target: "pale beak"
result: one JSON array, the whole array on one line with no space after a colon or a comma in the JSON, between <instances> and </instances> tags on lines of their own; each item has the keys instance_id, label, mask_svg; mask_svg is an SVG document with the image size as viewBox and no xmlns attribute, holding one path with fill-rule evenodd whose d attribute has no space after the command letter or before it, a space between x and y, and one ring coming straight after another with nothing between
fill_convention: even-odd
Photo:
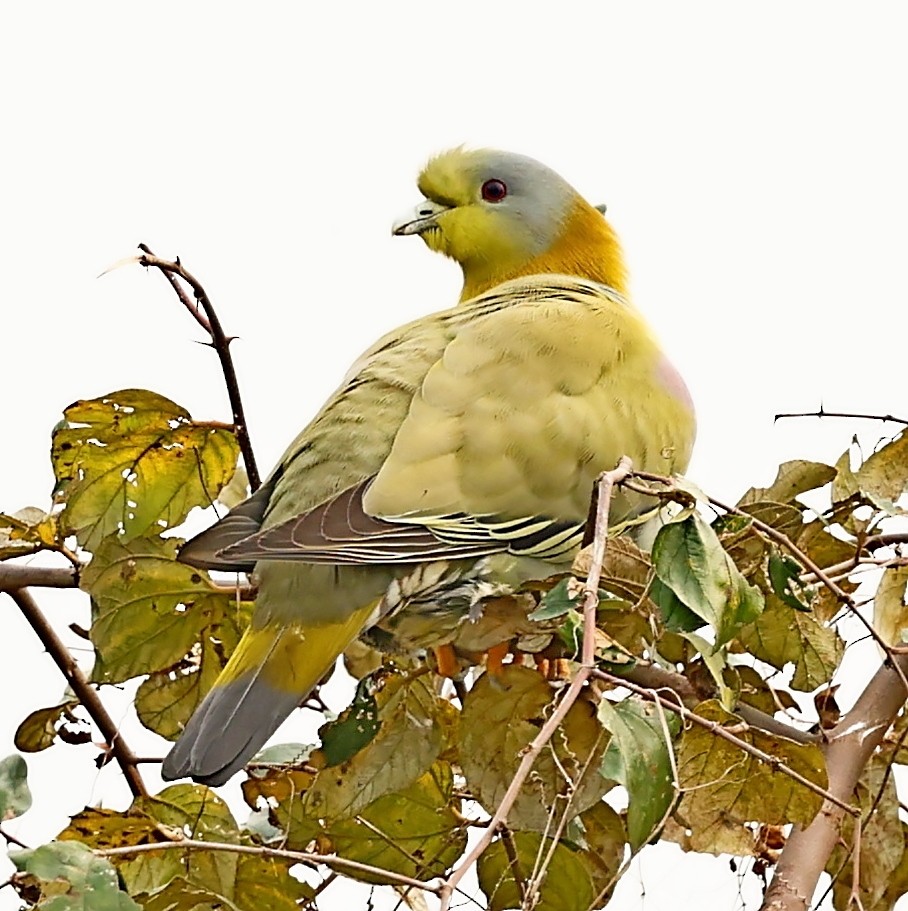
<instances>
[{"instance_id":1,"label":"pale beak","mask_svg":"<svg viewBox=\"0 0 908 911\"><path fill-rule=\"evenodd\" d=\"M436 226L437 218L451 208L428 199L425 199L415 207L394 221L392 225L392 235L399 236L419 234L428 229Z\"/></svg>"}]
</instances>

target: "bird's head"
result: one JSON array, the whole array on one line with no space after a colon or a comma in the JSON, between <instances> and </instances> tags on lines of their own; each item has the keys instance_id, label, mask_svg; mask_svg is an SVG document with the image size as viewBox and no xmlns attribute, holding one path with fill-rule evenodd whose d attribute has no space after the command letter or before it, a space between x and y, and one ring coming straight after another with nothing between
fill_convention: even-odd
<instances>
[{"instance_id":1,"label":"bird's head","mask_svg":"<svg viewBox=\"0 0 908 911\"><path fill-rule=\"evenodd\" d=\"M462 301L509 279L539 273L562 273L601 281L623 293L627 280L618 239L603 215L553 170L528 157L496 150L455 148L431 159L419 176L418 185L425 199L393 225L394 235L419 234L430 248L456 260L464 271Z\"/></svg>"}]
</instances>

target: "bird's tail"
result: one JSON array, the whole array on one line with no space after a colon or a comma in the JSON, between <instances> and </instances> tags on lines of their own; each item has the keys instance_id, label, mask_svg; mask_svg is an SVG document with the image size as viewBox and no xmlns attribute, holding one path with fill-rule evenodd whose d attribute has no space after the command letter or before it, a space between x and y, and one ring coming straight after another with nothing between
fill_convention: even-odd
<instances>
[{"instance_id":1,"label":"bird's tail","mask_svg":"<svg viewBox=\"0 0 908 911\"><path fill-rule=\"evenodd\" d=\"M337 623L313 625L298 624L247 629L228 663L164 760L161 775L168 780L190 777L199 782L216 786L224 783L254 755L296 706L300 704L362 629L374 607L370 603Z\"/></svg>"}]
</instances>

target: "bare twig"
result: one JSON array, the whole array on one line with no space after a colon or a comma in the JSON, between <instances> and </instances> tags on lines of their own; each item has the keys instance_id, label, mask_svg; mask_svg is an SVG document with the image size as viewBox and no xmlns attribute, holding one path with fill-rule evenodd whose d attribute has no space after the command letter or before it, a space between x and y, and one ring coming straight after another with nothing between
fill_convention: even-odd
<instances>
[{"instance_id":1,"label":"bare twig","mask_svg":"<svg viewBox=\"0 0 908 911\"><path fill-rule=\"evenodd\" d=\"M219 851L284 860L310 865L324 865L332 869L353 871L380 877L385 880L439 894L440 886L422 882L410 877L336 855L293 851L260 846L216 842L187 839L180 840L118 847L94 850L94 854L101 857L120 857L165 850L188 850Z\"/></svg>"},{"instance_id":2,"label":"bare twig","mask_svg":"<svg viewBox=\"0 0 908 911\"><path fill-rule=\"evenodd\" d=\"M111 754L120 766L133 797L147 796L147 790L137 767L135 755L122 738L116 725L108 713L97 692L91 685L27 589L18 589L8 592L32 628L105 739Z\"/></svg>"},{"instance_id":3,"label":"bare twig","mask_svg":"<svg viewBox=\"0 0 908 911\"><path fill-rule=\"evenodd\" d=\"M28 849L28 845L23 842L16 837L6 831L0 826L0 835L8 844L12 844L22 849Z\"/></svg>"},{"instance_id":4,"label":"bare twig","mask_svg":"<svg viewBox=\"0 0 908 911\"><path fill-rule=\"evenodd\" d=\"M835 805L843 811L855 816L860 816L860 809L852 806L832 793L806 778L775 757L745 741L717 722L711 721L691 711L681 704L665 697L653 690L634 685L625 679L595 668L590 676L618 686L622 686L645 699L652 701L677 714L684 720L697 725L732 744L742 751L786 775L814 793Z\"/></svg>"},{"instance_id":5,"label":"bare twig","mask_svg":"<svg viewBox=\"0 0 908 911\"><path fill-rule=\"evenodd\" d=\"M779 413L774 416L774 422L780 419L809 417L824 418L828 417L854 419L861 419L900 423L904 425L908 425L908 420L897 417L890 414L882 415L877 415L862 413L858 413L827 411L821 406L816 412L790 413Z\"/></svg>"},{"instance_id":6,"label":"bare twig","mask_svg":"<svg viewBox=\"0 0 908 911\"><path fill-rule=\"evenodd\" d=\"M232 338L225 334L215 310L203 286L178 260L170 261L159 258L144 244L138 244L144 255L139 259L141 266L156 267L165 275L181 301L196 321L209 335L220 362L226 385L233 417L233 426L242 454L251 490L256 491L261 484L245 417L237 378L229 348ZM197 304L192 303L177 280L177 276L186 282L193 290Z\"/></svg>"},{"instance_id":7,"label":"bare twig","mask_svg":"<svg viewBox=\"0 0 908 911\"><path fill-rule=\"evenodd\" d=\"M599 582L608 534L608 514L614 485L627 476L632 468L630 460L624 456L613 470L601 474L597 482L597 495L596 523L590 568L585 587L583 644L582 663L558 705L529 746L525 748L517 770L486 830L473 848L439 888L440 911L449 911L451 898L461 879L489 846L500 826L505 824L509 813L538 756L554 734L583 689L593 669L595 642L595 627Z\"/></svg>"},{"instance_id":8,"label":"bare twig","mask_svg":"<svg viewBox=\"0 0 908 911\"><path fill-rule=\"evenodd\" d=\"M10 563L0 563L0 591L7 591L35 586L47 588L69 588L78 587L79 581L78 572L75 568L59 567L44 567Z\"/></svg>"}]
</instances>

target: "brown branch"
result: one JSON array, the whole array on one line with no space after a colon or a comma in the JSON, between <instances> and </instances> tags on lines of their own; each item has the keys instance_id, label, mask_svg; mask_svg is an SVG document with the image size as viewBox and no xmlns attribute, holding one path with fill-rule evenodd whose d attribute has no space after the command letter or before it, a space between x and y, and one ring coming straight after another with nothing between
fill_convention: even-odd
<instances>
[{"instance_id":1,"label":"brown branch","mask_svg":"<svg viewBox=\"0 0 908 911\"><path fill-rule=\"evenodd\" d=\"M816 412L790 413L779 413L774 416L774 421L781 419L810 417L823 418L828 417L854 419L863 419L899 423L908 426L908 420L897 417L890 414L884 415L877 415L862 413L840 412L827 411L821 406Z\"/></svg>"},{"instance_id":2,"label":"brown branch","mask_svg":"<svg viewBox=\"0 0 908 911\"><path fill-rule=\"evenodd\" d=\"M438 892L441 900L439 911L449 911L452 896L462 878L489 846L500 827L505 824L509 813L538 756L554 734L584 687L593 669L595 642L595 629L599 582L608 534L608 514L614 485L627 476L633 467L625 455L614 470L601 473L597 482L596 525L591 558L591 565L585 586L583 644L583 661L558 705L530 744L524 749L520 764L486 830L467 856L441 885Z\"/></svg>"},{"instance_id":3,"label":"brown branch","mask_svg":"<svg viewBox=\"0 0 908 911\"><path fill-rule=\"evenodd\" d=\"M29 846L14 836L7 832L0 826L0 836L8 843L25 850L29 850Z\"/></svg>"},{"instance_id":4,"label":"brown branch","mask_svg":"<svg viewBox=\"0 0 908 911\"><path fill-rule=\"evenodd\" d=\"M402 885L409 886L433 893L438 894L441 887L431 885L410 877L333 854L323 854L278 849L262 846L246 845L186 839L182 840L100 849L96 849L92 852L98 857L120 857L163 850L190 850L219 851L284 860L310 865L324 865L332 869L349 870L374 876Z\"/></svg>"},{"instance_id":5,"label":"brown branch","mask_svg":"<svg viewBox=\"0 0 908 911\"><path fill-rule=\"evenodd\" d=\"M692 709L706 698L696 691L688 679L679 673L654 665L639 663L619 676L623 686L630 682L645 690L671 690L686 708ZM748 725L769 734L780 736L804 744L820 742L820 735L798 729L744 702L736 705L734 711L744 719ZM670 703L667 708L675 708Z\"/></svg>"},{"instance_id":6,"label":"brown branch","mask_svg":"<svg viewBox=\"0 0 908 911\"><path fill-rule=\"evenodd\" d=\"M807 828L794 827L782 853L762 906L762 911L803 911L809 907L818 880L833 849L840 838L840 825L843 815L839 802L850 799L862 771L903 705L908 694L904 682L908 667L908 655L899 655L883 664L868 684L851 710L844 715L836 726L826 731L828 742L824 748L829 779L829 791L838 801L827 800L811 824Z\"/></svg>"},{"instance_id":7,"label":"brown branch","mask_svg":"<svg viewBox=\"0 0 908 911\"><path fill-rule=\"evenodd\" d=\"M9 563L0 563L0 591L8 591L30 587L59 588L71 588L78 587L79 581L78 572L75 568L43 567Z\"/></svg>"},{"instance_id":8,"label":"brown branch","mask_svg":"<svg viewBox=\"0 0 908 911\"><path fill-rule=\"evenodd\" d=\"M105 739L111 753L120 766L129 787L134 797L147 796L147 790L137 767L136 757L123 739L95 689L91 685L30 594L26 589L16 589L8 592L32 628Z\"/></svg>"},{"instance_id":9,"label":"brown branch","mask_svg":"<svg viewBox=\"0 0 908 911\"><path fill-rule=\"evenodd\" d=\"M843 812L856 816L860 816L860 810L840 799L830 790L824 789L800 774L775 757L738 737L718 722L711 721L691 711L682 705L662 696L658 692L640 687L630 683L621 677L596 669L591 672L591 676L618 686L622 686L645 699L656 702L679 715L683 720L698 725L718 737L725 740L744 752L784 774L827 801L833 803Z\"/></svg>"},{"instance_id":10,"label":"brown branch","mask_svg":"<svg viewBox=\"0 0 908 911\"><path fill-rule=\"evenodd\" d=\"M249 435L236 374L229 348L232 338L225 334L215 310L204 288L198 280L184 268L178 259L173 262L159 258L144 244L138 244L143 254L138 261L145 267L156 267L163 273L177 294L180 300L196 321L209 335L220 362L226 385L233 417L233 426L242 454L251 490L255 492L260 485L260 479ZM190 301L184 290L179 284L177 277L186 282L195 294L196 304ZM199 306L204 312L204 316L199 310Z\"/></svg>"}]
</instances>

